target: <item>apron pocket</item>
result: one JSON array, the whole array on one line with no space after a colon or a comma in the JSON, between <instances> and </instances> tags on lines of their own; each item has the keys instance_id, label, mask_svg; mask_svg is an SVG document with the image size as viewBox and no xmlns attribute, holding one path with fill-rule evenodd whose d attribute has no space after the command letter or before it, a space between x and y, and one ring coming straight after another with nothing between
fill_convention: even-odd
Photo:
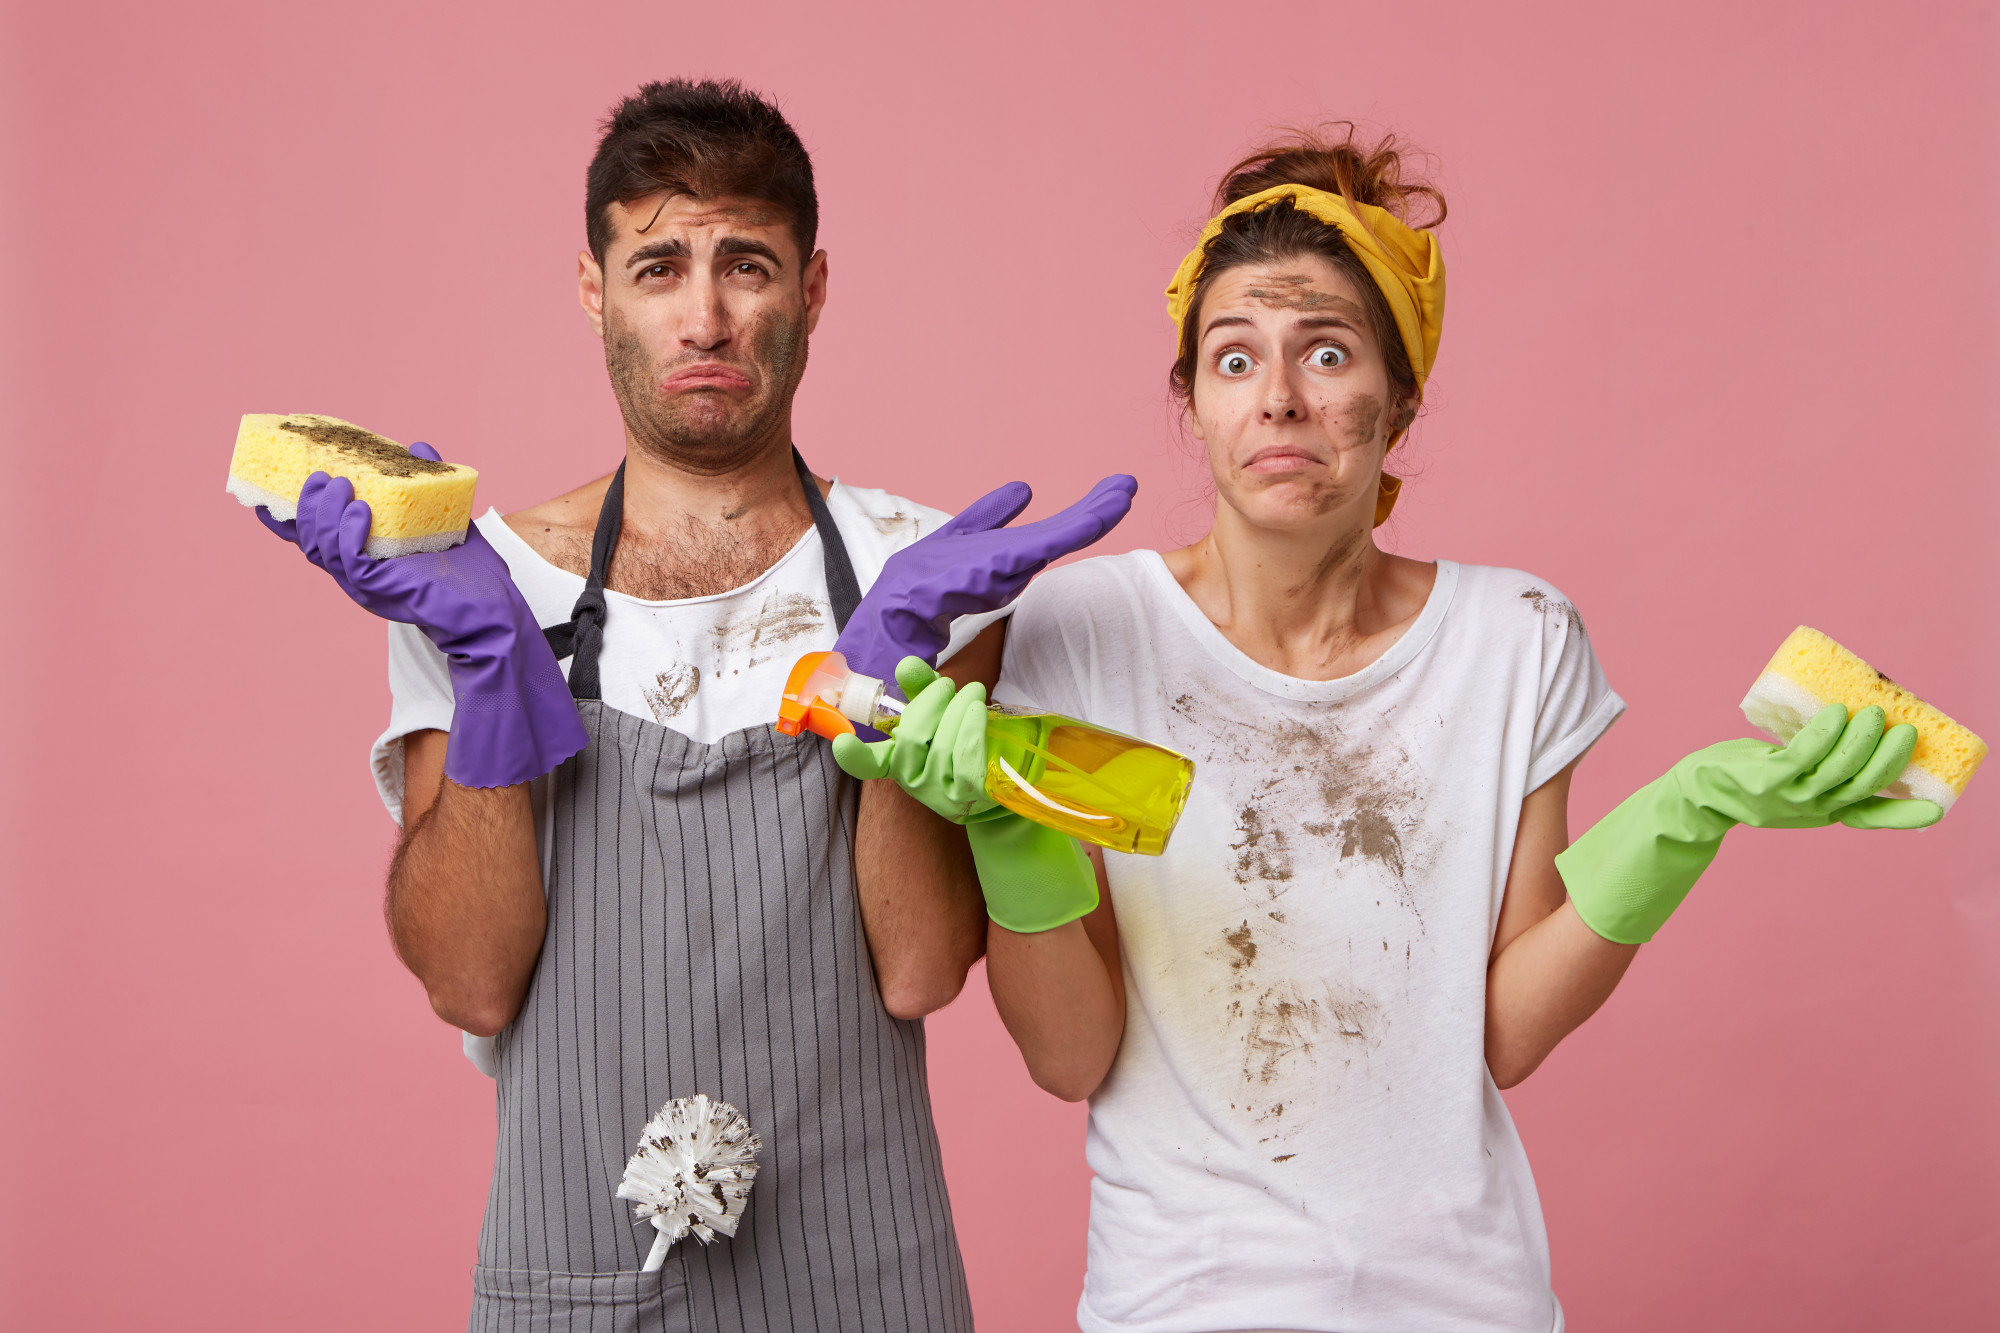
<instances>
[{"instance_id":1,"label":"apron pocket","mask_svg":"<svg viewBox=\"0 0 2000 1333\"><path fill-rule=\"evenodd\" d=\"M476 1266L473 1275L474 1299L470 1327L473 1333L542 1333L556 1329L595 1333L692 1333L684 1266L672 1261L660 1272L575 1273Z\"/></svg>"}]
</instances>

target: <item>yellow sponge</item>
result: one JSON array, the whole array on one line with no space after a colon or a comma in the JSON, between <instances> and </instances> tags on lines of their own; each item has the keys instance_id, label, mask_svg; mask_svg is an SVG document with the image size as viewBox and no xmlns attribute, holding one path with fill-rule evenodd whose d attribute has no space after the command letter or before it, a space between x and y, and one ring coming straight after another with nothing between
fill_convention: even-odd
<instances>
[{"instance_id":1,"label":"yellow sponge","mask_svg":"<svg viewBox=\"0 0 2000 1333\"><path fill-rule=\"evenodd\" d=\"M373 514L366 552L379 558L446 549L463 542L471 517L477 471L468 467L423 459L392 441L337 418L308 414L246 414L242 419L229 470L227 490L247 507L265 506L276 519L294 519L302 486L315 470L351 480L357 498L368 503Z\"/></svg>"},{"instance_id":2,"label":"yellow sponge","mask_svg":"<svg viewBox=\"0 0 2000 1333\"><path fill-rule=\"evenodd\" d=\"M1751 724L1782 742L1789 742L1813 715L1830 703L1844 704L1851 713L1872 704L1884 708L1889 726L1910 723L1920 734L1911 761L1899 779L1883 792L1891 797L1929 799L1948 810L1964 790L1986 754L1988 746L1978 736L1919 699L1824 634L1802 625L1786 639L1740 705Z\"/></svg>"}]
</instances>

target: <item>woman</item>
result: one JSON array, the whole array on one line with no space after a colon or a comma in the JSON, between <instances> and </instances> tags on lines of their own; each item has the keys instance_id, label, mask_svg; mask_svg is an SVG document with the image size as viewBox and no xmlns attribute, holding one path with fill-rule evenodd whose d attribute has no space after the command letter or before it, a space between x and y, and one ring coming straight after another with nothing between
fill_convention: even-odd
<instances>
[{"instance_id":1,"label":"woman","mask_svg":"<svg viewBox=\"0 0 2000 1333\"><path fill-rule=\"evenodd\" d=\"M1625 706L1604 680L1577 612L1552 584L1516 571L1401 558L1373 543L1401 485L1383 465L1420 406L1444 311L1438 191L1406 179L1391 144L1367 151L1349 142L1294 141L1251 156L1226 175L1214 219L1168 290L1181 341L1171 378L1215 479L1213 528L1191 547L1090 559L1043 576L1016 609L997 694L1180 748L1198 763L1193 797L1165 855L1102 857L984 801L982 695L909 669L903 685L921 688L893 741L836 750L851 773L893 777L937 810L967 822L990 910L989 973L995 1000L1037 1083L1060 1097L1090 1099L1091 1253L1079 1318L1083 1330L1560 1329L1535 1185L1499 1089L1519 1082L1605 999L1735 825L1917 827L1939 818L1937 806L1874 797L1908 761L1915 731L1832 707L1786 748L1735 740L1691 755L1569 847L1565 800L1576 764Z\"/></svg>"}]
</instances>

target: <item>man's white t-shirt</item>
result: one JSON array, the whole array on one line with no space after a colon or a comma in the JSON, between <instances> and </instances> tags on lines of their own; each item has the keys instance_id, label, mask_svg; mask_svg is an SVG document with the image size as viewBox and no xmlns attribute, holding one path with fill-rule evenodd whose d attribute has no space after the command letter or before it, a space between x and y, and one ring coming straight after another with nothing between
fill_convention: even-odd
<instances>
[{"instance_id":1,"label":"man's white t-shirt","mask_svg":"<svg viewBox=\"0 0 2000 1333\"><path fill-rule=\"evenodd\" d=\"M833 648L838 636L828 597L822 541L814 527L763 574L740 587L712 596L652 602L607 589L607 616L600 655L600 686L605 704L708 744L745 727L773 723L789 670L803 653ZM455 704L445 656L415 627L394 622L388 626L391 719L371 750L371 765L380 796L393 819L402 820L404 780L403 738L421 729L449 730ZM879 490L853 487L834 480L826 499L862 591L871 587L890 555L935 530L949 515ZM586 579L547 562L510 528L496 509L477 519L480 530L503 558L539 624L546 627L568 622ZM1007 611L954 620L951 641L939 658L946 659ZM467 1035L466 1056L491 1075L490 1042ZM539 827L546 805L547 778L530 785Z\"/></svg>"},{"instance_id":2,"label":"man's white t-shirt","mask_svg":"<svg viewBox=\"0 0 2000 1333\"><path fill-rule=\"evenodd\" d=\"M1336 681L1301 681L1261 666L1230 644L1182 590L1155 551L1086 560L1043 576L1016 605L996 699L1063 712L1181 750L1197 763L1189 804L1164 856L1105 855L1128 992L1125 1036L1108 1078L1092 1099L1086 1152L1094 1178L1081 1329L1181 1333L1233 1330L1451 1331L1560 1329L1543 1221L1529 1163L1483 1057L1486 972L1524 798L1584 753L1624 709L1598 666L1579 615L1554 587L1521 572L1443 562L1419 619L1370 667Z\"/></svg>"}]
</instances>

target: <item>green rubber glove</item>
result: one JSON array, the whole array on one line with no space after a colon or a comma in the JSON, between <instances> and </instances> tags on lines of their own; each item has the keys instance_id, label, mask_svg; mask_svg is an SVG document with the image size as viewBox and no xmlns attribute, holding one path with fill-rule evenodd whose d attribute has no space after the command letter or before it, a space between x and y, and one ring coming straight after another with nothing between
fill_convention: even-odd
<instances>
[{"instance_id":1,"label":"green rubber glove","mask_svg":"<svg viewBox=\"0 0 2000 1333\"><path fill-rule=\"evenodd\" d=\"M986 690L977 681L960 689L916 656L905 656L897 665L896 680L909 702L890 739L869 744L850 734L837 737L832 744L835 761L849 775L866 780L892 778L915 799L948 820L959 823L999 808L984 790L986 763Z\"/></svg>"},{"instance_id":2,"label":"green rubber glove","mask_svg":"<svg viewBox=\"0 0 2000 1333\"><path fill-rule=\"evenodd\" d=\"M906 657L897 665L897 683L910 701L889 740L869 744L852 735L834 740L833 756L843 771L863 780L890 778L921 803L947 819L965 825L990 918L1004 928L1025 934L1048 930L1089 914L1099 903L1095 870L1075 839L998 806L985 792L987 712L985 688L976 683L958 689L917 657Z\"/></svg>"},{"instance_id":3,"label":"green rubber glove","mask_svg":"<svg viewBox=\"0 0 2000 1333\"><path fill-rule=\"evenodd\" d=\"M1098 905L1097 879L1093 866L1075 838L997 807L993 815L967 823L966 828L990 918L1003 928L1019 933L1036 933L1052 929L1090 914Z\"/></svg>"},{"instance_id":4,"label":"green rubber glove","mask_svg":"<svg viewBox=\"0 0 2000 1333\"><path fill-rule=\"evenodd\" d=\"M1906 767L1918 736L1908 724L1885 730L1885 715L1879 707L1864 708L1850 720L1843 705L1828 705L1784 748L1749 739L1727 741L1693 753L1614 809L1554 860L1579 915L1600 937L1632 945L1650 940L1713 860L1725 834L1738 823L1767 828L1811 828L1839 822L1855 828L1920 828L1936 822L1944 813L1934 802L1877 797Z\"/></svg>"}]
</instances>

